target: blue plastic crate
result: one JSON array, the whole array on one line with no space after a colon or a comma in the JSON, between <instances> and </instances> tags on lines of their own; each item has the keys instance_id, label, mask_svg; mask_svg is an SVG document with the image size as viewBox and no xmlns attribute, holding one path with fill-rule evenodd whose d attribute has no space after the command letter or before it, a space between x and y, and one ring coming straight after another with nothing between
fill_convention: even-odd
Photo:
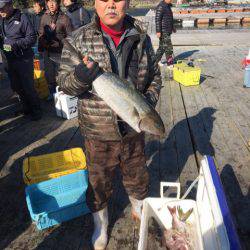
<instances>
[{"instance_id":1,"label":"blue plastic crate","mask_svg":"<svg viewBox=\"0 0 250 250\"><path fill-rule=\"evenodd\" d=\"M38 229L44 229L49 227L74 218L85 214L90 212L86 204L86 192L88 185L88 170L80 170L80 171L57 178L31 185L27 186L25 190L26 194L26 200L29 211L32 219L36 224Z\"/></svg>"}]
</instances>

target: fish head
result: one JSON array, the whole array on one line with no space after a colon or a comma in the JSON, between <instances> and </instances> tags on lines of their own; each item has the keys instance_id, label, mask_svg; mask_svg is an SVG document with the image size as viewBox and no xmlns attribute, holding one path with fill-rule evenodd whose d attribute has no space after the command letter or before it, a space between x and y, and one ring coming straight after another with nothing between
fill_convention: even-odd
<instances>
[{"instance_id":1,"label":"fish head","mask_svg":"<svg viewBox=\"0 0 250 250\"><path fill-rule=\"evenodd\" d=\"M144 116L140 121L139 124L139 128L143 131L147 132L151 134L159 136L163 136L165 132L165 128L161 118L156 111L152 110Z\"/></svg>"}]
</instances>

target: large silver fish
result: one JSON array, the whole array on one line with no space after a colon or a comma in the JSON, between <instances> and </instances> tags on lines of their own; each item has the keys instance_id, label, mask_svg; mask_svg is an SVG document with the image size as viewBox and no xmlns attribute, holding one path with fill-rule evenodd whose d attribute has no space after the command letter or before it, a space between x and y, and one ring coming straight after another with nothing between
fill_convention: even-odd
<instances>
[{"instance_id":1,"label":"large silver fish","mask_svg":"<svg viewBox=\"0 0 250 250\"><path fill-rule=\"evenodd\" d=\"M147 101L145 97L135 88L133 84L128 81L120 79L118 75L109 72L105 72L95 79L92 84L93 88L93 93L98 95L102 99L103 99L110 108L121 118L132 127L135 131L139 132L144 131L154 135L163 135L165 131L164 125L159 115L151 105ZM64 46L70 51L71 57L71 63L78 64L82 62L82 57L68 41L64 39ZM63 64L67 64L68 62L62 60Z\"/></svg>"}]
</instances>

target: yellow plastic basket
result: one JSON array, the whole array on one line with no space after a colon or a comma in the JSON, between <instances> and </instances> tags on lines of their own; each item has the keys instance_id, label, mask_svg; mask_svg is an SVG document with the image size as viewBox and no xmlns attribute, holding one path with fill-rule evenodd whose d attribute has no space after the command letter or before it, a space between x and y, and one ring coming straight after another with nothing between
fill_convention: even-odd
<instances>
[{"instance_id":1,"label":"yellow plastic basket","mask_svg":"<svg viewBox=\"0 0 250 250\"><path fill-rule=\"evenodd\" d=\"M181 61L176 61L178 62L174 65L173 72L173 79L178 82L185 86L190 86L197 85L200 83L200 79L201 69L198 67L191 67L189 66L185 63Z\"/></svg>"},{"instance_id":2,"label":"yellow plastic basket","mask_svg":"<svg viewBox=\"0 0 250 250\"><path fill-rule=\"evenodd\" d=\"M86 162L86 158L84 153L81 148L74 148L72 149L58 152L54 153L37 156L29 157L24 159L23 166L23 179L26 184L32 184L51 179L76 172L76 171L81 170L87 169Z\"/></svg>"},{"instance_id":3,"label":"yellow plastic basket","mask_svg":"<svg viewBox=\"0 0 250 250\"><path fill-rule=\"evenodd\" d=\"M39 98L44 99L48 97L49 93L48 85L45 76L44 71L34 69L34 86L38 94Z\"/></svg>"}]
</instances>

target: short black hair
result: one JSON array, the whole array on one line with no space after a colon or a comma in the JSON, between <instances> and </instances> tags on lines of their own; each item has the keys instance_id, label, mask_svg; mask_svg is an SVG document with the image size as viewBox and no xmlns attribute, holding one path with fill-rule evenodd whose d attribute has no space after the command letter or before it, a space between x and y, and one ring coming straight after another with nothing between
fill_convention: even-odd
<instances>
[{"instance_id":1,"label":"short black hair","mask_svg":"<svg viewBox=\"0 0 250 250\"><path fill-rule=\"evenodd\" d=\"M33 4L37 3L38 5L39 3L39 6L45 9L45 0L33 0Z\"/></svg>"},{"instance_id":2,"label":"short black hair","mask_svg":"<svg viewBox=\"0 0 250 250\"><path fill-rule=\"evenodd\" d=\"M59 6L61 2L61 0L52 0L55 1ZM46 4L49 0L45 0Z\"/></svg>"}]
</instances>

